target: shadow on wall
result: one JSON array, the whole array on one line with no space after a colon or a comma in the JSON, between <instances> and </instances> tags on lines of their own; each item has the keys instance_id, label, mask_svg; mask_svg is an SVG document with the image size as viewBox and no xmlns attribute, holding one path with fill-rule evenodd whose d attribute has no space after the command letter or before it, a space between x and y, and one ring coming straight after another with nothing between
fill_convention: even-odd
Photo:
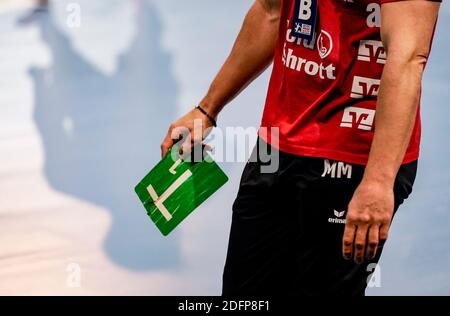
<instances>
[{"instance_id":1,"label":"shadow on wall","mask_svg":"<svg viewBox=\"0 0 450 316\"><path fill-rule=\"evenodd\" d=\"M35 105L34 118L41 136L45 153L45 175L52 188L108 209L112 217L112 225L104 243L105 251L113 262L130 269L142 270L151 269L176 269L180 263L180 255L176 234L168 238L163 238L151 222L134 193L134 186L160 158L159 145L170 121L176 114L177 84L171 74L171 58L161 47L161 25L154 7L146 0L137 1L139 5L137 16L137 35L128 52L121 57L117 72L112 76L106 76L98 71L74 50L68 38L59 32L49 15L42 15L38 20L42 38L53 54L53 65L48 69L31 69L34 85Z\"/></svg>"}]
</instances>

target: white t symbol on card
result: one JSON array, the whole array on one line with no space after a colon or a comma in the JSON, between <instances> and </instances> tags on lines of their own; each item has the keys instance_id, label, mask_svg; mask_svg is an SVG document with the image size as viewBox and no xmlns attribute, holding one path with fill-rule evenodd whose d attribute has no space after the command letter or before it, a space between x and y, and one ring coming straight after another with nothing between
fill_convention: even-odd
<instances>
[{"instance_id":1,"label":"white t symbol on card","mask_svg":"<svg viewBox=\"0 0 450 316\"><path fill-rule=\"evenodd\" d=\"M190 170L186 170L175 182L171 184L167 190L160 196L158 196L152 185L148 185L147 189L155 205L167 221L170 221L173 217L172 215L163 204L178 188L192 176L192 172ZM175 169L179 166L182 160L180 159L174 163L174 164L169 170L170 173L175 175L176 173Z\"/></svg>"}]
</instances>

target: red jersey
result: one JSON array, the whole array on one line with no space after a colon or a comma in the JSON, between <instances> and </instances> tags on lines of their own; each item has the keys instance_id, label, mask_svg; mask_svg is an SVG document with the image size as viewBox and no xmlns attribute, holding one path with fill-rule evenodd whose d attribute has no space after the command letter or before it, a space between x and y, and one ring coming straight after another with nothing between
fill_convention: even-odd
<instances>
[{"instance_id":1,"label":"red jersey","mask_svg":"<svg viewBox=\"0 0 450 316\"><path fill-rule=\"evenodd\" d=\"M318 0L318 20L314 38L310 41L300 39L292 36L292 20L295 8L295 0L282 0L280 25L274 58L274 63L261 127L270 129L268 134L261 129L259 135L267 142L281 151L297 155L325 158L351 163L366 165L374 134L377 97L382 73L387 57L380 37L381 11L381 4L399 0ZM418 159L421 133L420 106L415 126L403 163L408 163ZM274 127L279 128L279 140L273 142L270 131Z\"/></svg>"}]
</instances>

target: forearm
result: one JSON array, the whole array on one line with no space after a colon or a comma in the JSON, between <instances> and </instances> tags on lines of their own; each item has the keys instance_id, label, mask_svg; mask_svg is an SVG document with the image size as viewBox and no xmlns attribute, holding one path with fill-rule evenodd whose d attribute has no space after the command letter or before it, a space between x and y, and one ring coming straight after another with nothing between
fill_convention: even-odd
<instances>
[{"instance_id":1,"label":"forearm","mask_svg":"<svg viewBox=\"0 0 450 316\"><path fill-rule=\"evenodd\" d=\"M423 70L426 58L421 56L414 56L412 59L404 61L398 60L392 60L387 63L384 70L381 82L377 107L377 112L374 137L365 176L365 180L382 182L393 186L396 175L403 160L408 147L417 116Z\"/></svg>"},{"instance_id":2,"label":"forearm","mask_svg":"<svg viewBox=\"0 0 450 316\"><path fill-rule=\"evenodd\" d=\"M249 84L265 70L272 61L279 24L279 6L272 7L268 7L267 3L276 1L263 1L257 0L248 13L232 50L226 61L212 83L207 94L199 104L213 116L217 116L220 111Z\"/></svg>"},{"instance_id":3,"label":"forearm","mask_svg":"<svg viewBox=\"0 0 450 316\"><path fill-rule=\"evenodd\" d=\"M433 33L439 9L439 4L433 1L423 0L417 1L395 1L382 4L381 17L381 38L387 54L387 61L382 75L376 111L375 133L364 176L361 183L355 191L349 204L343 240L343 257L349 260L353 257L356 263L361 264L365 259L373 260L388 238L396 203L394 191L395 180L406 153L417 118L423 72L430 50Z\"/></svg>"}]
</instances>

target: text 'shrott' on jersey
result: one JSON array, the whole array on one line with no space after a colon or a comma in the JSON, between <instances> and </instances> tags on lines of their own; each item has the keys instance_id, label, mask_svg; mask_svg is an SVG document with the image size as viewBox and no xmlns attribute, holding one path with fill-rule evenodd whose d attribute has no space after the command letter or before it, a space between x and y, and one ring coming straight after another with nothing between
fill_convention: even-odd
<instances>
[{"instance_id":1,"label":"text 'shrott' on jersey","mask_svg":"<svg viewBox=\"0 0 450 316\"><path fill-rule=\"evenodd\" d=\"M393 2L384 0L318 0L318 18L315 37L310 42L292 36L292 19L295 8L295 0L283 0L279 32L274 59L274 64L263 117L259 135L270 144L284 152L297 155L319 157L359 164L366 164L374 134L377 97L383 68L386 62L386 53L381 40L380 32L382 3ZM418 159L421 133L420 107L409 147L403 162L408 163ZM273 127L279 128L279 144L273 141L269 130Z\"/></svg>"}]
</instances>

